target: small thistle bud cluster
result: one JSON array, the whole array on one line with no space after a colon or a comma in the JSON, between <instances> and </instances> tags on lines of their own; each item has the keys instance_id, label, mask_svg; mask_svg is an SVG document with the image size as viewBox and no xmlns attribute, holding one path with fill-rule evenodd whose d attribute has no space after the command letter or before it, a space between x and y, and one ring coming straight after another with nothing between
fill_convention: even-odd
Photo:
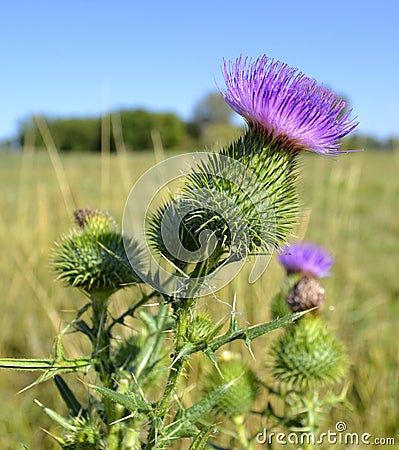
<instances>
[{"instance_id":1,"label":"small thistle bud cluster","mask_svg":"<svg viewBox=\"0 0 399 450\"><path fill-rule=\"evenodd\" d=\"M126 251L124 247L124 240L114 220L108 213L100 211L87 209L81 209L74 212L76 222L79 227L63 237L60 242L56 244L53 254L53 265L58 275L58 279L63 280L71 286L78 287L90 294L96 292L102 292L111 293L127 285L139 282L139 278L130 265L126 252L127 250L131 258L139 258L140 251L136 243L132 239Z\"/></svg>"},{"instance_id":2,"label":"small thistle bud cluster","mask_svg":"<svg viewBox=\"0 0 399 450\"><path fill-rule=\"evenodd\" d=\"M221 361L218 361L218 370L214 369L208 376L207 385L208 389L211 390L234 380L234 382L217 404L218 414L231 418L240 416L248 412L252 407L256 399L258 384L255 374L247 366L238 355L233 355L229 352L225 352Z\"/></svg>"}]
</instances>

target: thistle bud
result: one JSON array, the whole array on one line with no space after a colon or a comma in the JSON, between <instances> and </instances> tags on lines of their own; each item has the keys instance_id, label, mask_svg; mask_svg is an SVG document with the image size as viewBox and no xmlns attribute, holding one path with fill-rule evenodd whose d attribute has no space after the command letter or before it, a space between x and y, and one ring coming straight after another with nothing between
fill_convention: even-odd
<instances>
[{"instance_id":1,"label":"thistle bud","mask_svg":"<svg viewBox=\"0 0 399 450\"><path fill-rule=\"evenodd\" d=\"M98 426L82 419L76 418L72 420L74 422L70 429L71 431L67 433L63 440L62 448L72 450L98 450L105 449L105 445L102 438L102 434Z\"/></svg>"},{"instance_id":2,"label":"thistle bud","mask_svg":"<svg viewBox=\"0 0 399 450\"><path fill-rule=\"evenodd\" d=\"M123 237L114 220L108 213L86 209L75 210L75 220L80 228L72 230L68 235L63 236L54 249L53 262L55 270L58 274L58 279L63 280L71 286L78 287L90 294L101 292L109 294L127 285L139 282L139 278L130 265L127 252L130 259L139 257L141 251L135 241L131 240L125 250Z\"/></svg>"},{"instance_id":3,"label":"thistle bud","mask_svg":"<svg viewBox=\"0 0 399 450\"><path fill-rule=\"evenodd\" d=\"M305 316L287 329L285 333L275 345L272 352L274 360L274 374L277 379L291 387L302 389L333 384L339 381L345 372L347 364L347 356L343 345L327 329L320 317L310 316Z\"/></svg>"},{"instance_id":4,"label":"thistle bud","mask_svg":"<svg viewBox=\"0 0 399 450\"><path fill-rule=\"evenodd\" d=\"M216 334L219 328L219 327L214 325L212 321L207 315L203 314L197 314L194 318L187 330L186 335L186 340L194 344L199 344L211 340Z\"/></svg>"},{"instance_id":5,"label":"thistle bud","mask_svg":"<svg viewBox=\"0 0 399 450\"><path fill-rule=\"evenodd\" d=\"M89 208L84 208L73 211L74 216L76 224L81 228L90 228L94 232L95 230L102 231L116 227L116 223L113 218L108 212L104 211L97 210L93 210Z\"/></svg>"},{"instance_id":6,"label":"thistle bud","mask_svg":"<svg viewBox=\"0 0 399 450\"><path fill-rule=\"evenodd\" d=\"M220 400L216 406L219 414L232 418L245 414L250 410L256 399L257 387L257 381L255 375L246 365L243 361L237 358L229 358L218 362L219 371L215 370L209 375L208 382L208 389L212 390L224 384L234 380L235 381Z\"/></svg>"},{"instance_id":7,"label":"thistle bud","mask_svg":"<svg viewBox=\"0 0 399 450\"><path fill-rule=\"evenodd\" d=\"M291 310L295 312L304 311L312 308L319 307L323 304L325 297L325 290L316 279L329 275L331 267L334 261L331 255L322 247L309 242L299 242L295 244L287 246L281 251L278 259L287 272L287 278L295 281L295 283L289 291L287 291L286 301Z\"/></svg>"}]
</instances>

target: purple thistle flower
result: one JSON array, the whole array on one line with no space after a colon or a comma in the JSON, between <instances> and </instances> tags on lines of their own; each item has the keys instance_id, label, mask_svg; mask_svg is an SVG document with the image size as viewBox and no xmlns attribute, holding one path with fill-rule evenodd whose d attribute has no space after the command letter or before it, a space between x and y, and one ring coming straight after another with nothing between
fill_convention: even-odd
<instances>
[{"instance_id":1,"label":"purple thistle flower","mask_svg":"<svg viewBox=\"0 0 399 450\"><path fill-rule=\"evenodd\" d=\"M281 139L292 145L299 150L309 150L320 154L331 155L339 154L339 140L352 131L359 123L349 117L351 111L344 112L346 104L344 100L328 89L318 84L316 80L308 78L301 72L279 61L269 58L265 55L255 61L241 56L234 62L224 62L223 73L227 89L222 94L229 106L246 120L249 126L259 128L273 139Z\"/></svg>"},{"instance_id":2,"label":"purple thistle flower","mask_svg":"<svg viewBox=\"0 0 399 450\"><path fill-rule=\"evenodd\" d=\"M278 258L280 263L281 263L288 273L301 273L320 278L329 275L329 271L334 261L331 255L322 247L309 242L300 242L295 244L287 246L282 250Z\"/></svg>"}]
</instances>

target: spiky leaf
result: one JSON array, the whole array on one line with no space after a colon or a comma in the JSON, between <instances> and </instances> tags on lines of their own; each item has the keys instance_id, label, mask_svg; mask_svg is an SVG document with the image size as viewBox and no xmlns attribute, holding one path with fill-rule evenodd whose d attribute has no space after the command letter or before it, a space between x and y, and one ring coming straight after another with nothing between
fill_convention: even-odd
<instances>
[{"instance_id":1,"label":"spiky leaf","mask_svg":"<svg viewBox=\"0 0 399 450\"><path fill-rule=\"evenodd\" d=\"M187 434L187 430L190 430L195 423L215 406L226 393L230 387L234 385L237 381L237 379L233 379L228 382L218 386L217 388L210 392L200 401L191 407L183 411L180 418L165 429L166 437L165 439L169 441L180 438L193 436L191 434Z\"/></svg>"},{"instance_id":2,"label":"spiky leaf","mask_svg":"<svg viewBox=\"0 0 399 450\"><path fill-rule=\"evenodd\" d=\"M81 405L65 381L58 375L54 375L54 381L60 394L68 408L72 416L78 416L83 413L83 409Z\"/></svg>"},{"instance_id":3,"label":"spiky leaf","mask_svg":"<svg viewBox=\"0 0 399 450\"><path fill-rule=\"evenodd\" d=\"M104 397L122 406L128 410L132 412L148 412L152 411L151 405L147 403L141 398L139 396L132 393L122 393L100 386L90 385L91 388L99 393Z\"/></svg>"}]
</instances>

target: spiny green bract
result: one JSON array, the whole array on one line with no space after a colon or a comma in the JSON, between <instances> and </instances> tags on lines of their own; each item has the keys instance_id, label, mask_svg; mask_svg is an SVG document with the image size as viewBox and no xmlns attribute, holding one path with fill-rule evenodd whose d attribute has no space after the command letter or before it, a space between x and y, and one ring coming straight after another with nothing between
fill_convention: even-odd
<instances>
[{"instance_id":1,"label":"spiny green bract","mask_svg":"<svg viewBox=\"0 0 399 450\"><path fill-rule=\"evenodd\" d=\"M158 209L150 219L148 233L155 249L169 259L178 267L184 267L184 260L179 257L179 253L172 254L165 242L165 232L168 236L176 228L179 241L176 247L194 252L204 247L204 233L205 229L216 242L213 246L214 252L210 257L241 259L249 254L270 253L284 243L291 234L298 217L298 202L296 186L297 172L297 153L289 148L280 147L263 136L248 130L245 135L219 153L211 154L188 175L181 193L171 202Z\"/></svg>"},{"instance_id":2,"label":"spiny green bract","mask_svg":"<svg viewBox=\"0 0 399 450\"><path fill-rule=\"evenodd\" d=\"M210 318L210 317L204 314L197 314L194 318L187 329L186 333L186 337L187 341L193 344L199 344L209 342L216 334L220 327L214 324Z\"/></svg>"},{"instance_id":3,"label":"spiny green bract","mask_svg":"<svg viewBox=\"0 0 399 450\"><path fill-rule=\"evenodd\" d=\"M233 418L247 413L252 407L256 399L257 389L257 381L254 373L240 360L234 358L218 362L219 371L215 369L209 374L207 382L207 389L210 391L224 384L234 380L236 380L216 405L217 412L221 415Z\"/></svg>"},{"instance_id":4,"label":"spiny green bract","mask_svg":"<svg viewBox=\"0 0 399 450\"><path fill-rule=\"evenodd\" d=\"M347 364L347 357L344 347L327 329L321 318L314 316L305 316L289 327L279 341L275 343L272 352L274 360L274 374L276 378L290 387L303 389L333 384L339 381L344 375Z\"/></svg>"},{"instance_id":5,"label":"spiny green bract","mask_svg":"<svg viewBox=\"0 0 399 450\"><path fill-rule=\"evenodd\" d=\"M139 278L130 265L126 251L129 253L130 259L139 257L141 252L135 241L131 240L125 251L124 240L113 219L106 213L88 210L79 210L74 214L80 228L72 230L69 234L62 237L60 242L56 244L53 254L52 262L59 279L74 287L79 287L90 294L96 292L106 292L111 293L127 285L139 282Z\"/></svg>"},{"instance_id":6,"label":"spiny green bract","mask_svg":"<svg viewBox=\"0 0 399 450\"><path fill-rule=\"evenodd\" d=\"M221 152L221 154L234 159L247 167L249 171L256 175L258 182L251 197L254 206L260 211L264 211L265 217L270 217L270 209L274 215L274 234L270 235L267 231L267 221L260 224L259 235L261 239L260 247L264 246L277 248L283 244L291 234L294 226L297 222L298 218L299 204L296 185L298 174L298 152L292 148L282 139L273 141L263 134L254 130L248 129L244 135ZM262 214L260 219L264 220Z\"/></svg>"},{"instance_id":7,"label":"spiny green bract","mask_svg":"<svg viewBox=\"0 0 399 450\"><path fill-rule=\"evenodd\" d=\"M101 450L106 448L104 443L102 434L98 425L79 418L73 418L73 425L70 430L62 440L62 448L70 450Z\"/></svg>"},{"instance_id":8,"label":"spiny green bract","mask_svg":"<svg viewBox=\"0 0 399 450\"><path fill-rule=\"evenodd\" d=\"M293 274L285 278L284 282L280 290L272 299L270 305L270 310L272 318L276 319L292 313L292 311L288 305L286 299L288 294L294 287L300 279L301 275Z\"/></svg>"}]
</instances>

